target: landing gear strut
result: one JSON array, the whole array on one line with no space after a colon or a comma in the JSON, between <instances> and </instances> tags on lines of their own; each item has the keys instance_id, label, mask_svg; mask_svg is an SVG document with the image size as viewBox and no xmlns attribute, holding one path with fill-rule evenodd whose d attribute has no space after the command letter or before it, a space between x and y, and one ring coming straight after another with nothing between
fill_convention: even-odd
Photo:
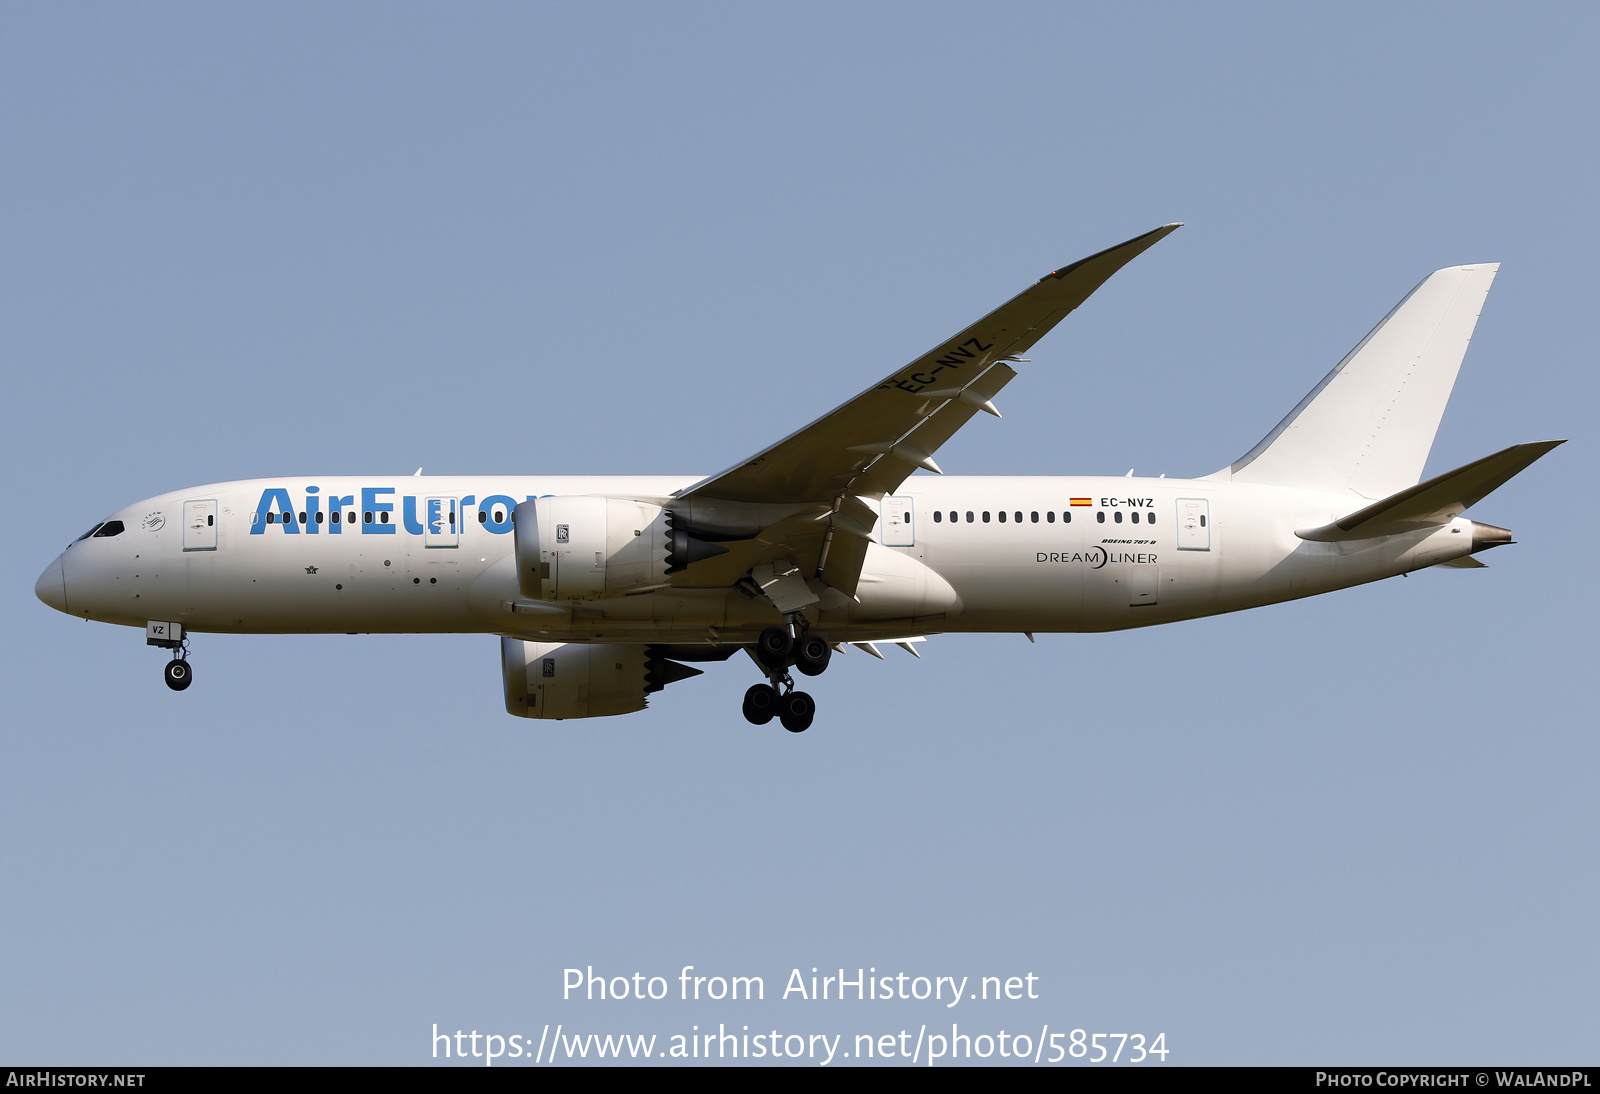
<instances>
[{"instance_id":1,"label":"landing gear strut","mask_svg":"<svg viewBox=\"0 0 1600 1094\"><path fill-rule=\"evenodd\" d=\"M754 725L765 725L776 716L787 731L798 734L811 726L815 713L815 702L808 693L794 690L794 681L787 669L792 665L806 675L816 676L826 669L832 649L824 637L805 633L803 621L796 621L787 626L770 626L763 631L755 646L756 659L767 672L769 683L753 685L746 691L742 707L745 718ZM801 628L798 640L792 628Z\"/></svg>"}]
</instances>

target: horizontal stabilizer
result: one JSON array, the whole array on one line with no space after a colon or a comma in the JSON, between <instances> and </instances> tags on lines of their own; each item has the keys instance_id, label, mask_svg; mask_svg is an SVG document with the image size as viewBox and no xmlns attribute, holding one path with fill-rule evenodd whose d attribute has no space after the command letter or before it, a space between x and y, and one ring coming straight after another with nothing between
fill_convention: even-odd
<instances>
[{"instance_id":1,"label":"horizontal stabilizer","mask_svg":"<svg viewBox=\"0 0 1600 1094\"><path fill-rule=\"evenodd\" d=\"M1322 527L1295 531L1298 538L1320 542L1334 542L1368 539L1435 527L1446 524L1564 441L1557 440L1519 444L1408 488Z\"/></svg>"},{"instance_id":2,"label":"horizontal stabilizer","mask_svg":"<svg viewBox=\"0 0 1600 1094\"><path fill-rule=\"evenodd\" d=\"M1477 568L1486 568L1487 564L1470 555L1465 555L1437 564L1435 568L1462 568L1466 569Z\"/></svg>"}]
</instances>

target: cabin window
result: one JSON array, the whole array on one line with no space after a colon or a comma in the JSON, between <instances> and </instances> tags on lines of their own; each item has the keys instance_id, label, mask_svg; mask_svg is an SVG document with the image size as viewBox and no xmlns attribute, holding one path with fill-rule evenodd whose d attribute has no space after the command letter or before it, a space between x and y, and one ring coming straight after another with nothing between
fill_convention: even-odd
<instances>
[{"instance_id":1,"label":"cabin window","mask_svg":"<svg viewBox=\"0 0 1600 1094\"><path fill-rule=\"evenodd\" d=\"M1054 523L1056 518L1054 511L1050 511L1046 513L1046 521L1049 523Z\"/></svg>"},{"instance_id":2,"label":"cabin window","mask_svg":"<svg viewBox=\"0 0 1600 1094\"><path fill-rule=\"evenodd\" d=\"M1148 513L1146 516L1146 520L1148 524L1153 525L1156 523L1156 517L1154 513Z\"/></svg>"},{"instance_id":3,"label":"cabin window","mask_svg":"<svg viewBox=\"0 0 1600 1094\"><path fill-rule=\"evenodd\" d=\"M303 525L307 523L307 514L305 511L301 511L298 516L299 523Z\"/></svg>"},{"instance_id":4,"label":"cabin window","mask_svg":"<svg viewBox=\"0 0 1600 1094\"><path fill-rule=\"evenodd\" d=\"M488 519L488 514L484 511L480 509L478 512L478 519L480 524L486 524Z\"/></svg>"},{"instance_id":5,"label":"cabin window","mask_svg":"<svg viewBox=\"0 0 1600 1094\"><path fill-rule=\"evenodd\" d=\"M1114 523L1123 523L1123 513L1119 510L1114 513Z\"/></svg>"},{"instance_id":6,"label":"cabin window","mask_svg":"<svg viewBox=\"0 0 1600 1094\"><path fill-rule=\"evenodd\" d=\"M1206 517L1203 513L1200 518L1200 527L1207 527L1207 521Z\"/></svg>"},{"instance_id":7,"label":"cabin window","mask_svg":"<svg viewBox=\"0 0 1600 1094\"><path fill-rule=\"evenodd\" d=\"M380 522L386 524L389 522L389 514L386 510L380 513Z\"/></svg>"},{"instance_id":8,"label":"cabin window","mask_svg":"<svg viewBox=\"0 0 1600 1094\"><path fill-rule=\"evenodd\" d=\"M1140 521L1140 513L1136 511L1131 514L1131 519L1133 523L1138 524Z\"/></svg>"},{"instance_id":9,"label":"cabin window","mask_svg":"<svg viewBox=\"0 0 1600 1094\"><path fill-rule=\"evenodd\" d=\"M369 510L363 513L363 519L364 523L369 524L373 523L373 514Z\"/></svg>"},{"instance_id":10,"label":"cabin window","mask_svg":"<svg viewBox=\"0 0 1600 1094\"><path fill-rule=\"evenodd\" d=\"M266 524L274 524L276 520L276 515L272 512L268 512L266 515Z\"/></svg>"},{"instance_id":11,"label":"cabin window","mask_svg":"<svg viewBox=\"0 0 1600 1094\"><path fill-rule=\"evenodd\" d=\"M352 509L347 515L347 523L354 523L356 519L356 513Z\"/></svg>"},{"instance_id":12,"label":"cabin window","mask_svg":"<svg viewBox=\"0 0 1600 1094\"><path fill-rule=\"evenodd\" d=\"M1000 523L1005 523L1007 519L1007 515L1005 511L1000 511L998 514L998 519Z\"/></svg>"},{"instance_id":13,"label":"cabin window","mask_svg":"<svg viewBox=\"0 0 1600 1094\"><path fill-rule=\"evenodd\" d=\"M990 511L982 511L982 521L985 523L989 523L991 520L991 515Z\"/></svg>"},{"instance_id":14,"label":"cabin window","mask_svg":"<svg viewBox=\"0 0 1600 1094\"><path fill-rule=\"evenodd\" d=\"M1062 523L1070 523L1072 518L1071 510L1062 512Z\"/></svg>"},{"instance_id":15,"label":"cabin window","mask_svg":"<svg viewBox=\"0 0 1600 1094\"><path fill-rule=\"evenodd\" d=\"M1021 523L1023 519L1023 515L1021 511L1016 511L1014 514L1014 519L1016 523Z\"/></svg>"},{"instance_id":16,"label":"cabin window","mask_svg":"<svg viewBox=\"0 0 1600 1094\"><path fill-rule=\"evenodd\" d=\"M933 516L934 522L937 523L942 522L942 511L935 510Z\"/></svg>"},{"instance_id":17,"label":"cabin window","mask_svg":"<svg viewBox=\"0 0 1600 1094\"><path fill-rule=\"evenodd\" d=\"M324 514L320 511L315 514L315 523L321 525L324 521Z\"/></svg>"},{"instance_id":18,"label":"cabin window","mask_svg":"<svg viewBox=\"0 0 1600 1094\"><path fill-rule=\"evenodd\" d=\"M1105 523L1105 514L1103 510L1096 512L1096 518L1098 523Z\"/></svg>"},{"instance_id":19,"label":"cabin window","mask_svg":"<svg viewBox=\"0 0 1600 1094\"><path fill-rule=\"evenodd\" d=\"M973 511L966 511L966 521L970 523L974 522L975 517Z\"/></svg>"},{"instance_id":20,"label":"cabin window","mask_svg":"<svg viewBox=\"0 0 1600 1094\"><path fill-rule=\"evenodd\" d=\"M1032 523L1038 523L1040 519L1039 513L1036 511L1032 511L1030 515Z\"/></svg>"}]
</instances>

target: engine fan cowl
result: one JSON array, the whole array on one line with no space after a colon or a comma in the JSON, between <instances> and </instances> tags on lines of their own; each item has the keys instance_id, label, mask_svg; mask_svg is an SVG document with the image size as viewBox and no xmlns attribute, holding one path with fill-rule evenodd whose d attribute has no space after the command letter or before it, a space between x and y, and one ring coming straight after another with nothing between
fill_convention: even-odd
<instances>
[{"instance_id":1,"label":"engine fan cowl","mask_svg":"<svg viewBox=\"0 0 1600 1094\"><path fill-rule=\"evenodd\" d=\"M672 683L701 674L700 670L663 657L646 646L572 643L544 643L502 637L502 668L506 710L515 716L539 719L591 718L624 714L646 709L648 696Z\"/></svg>"}]
</instances>

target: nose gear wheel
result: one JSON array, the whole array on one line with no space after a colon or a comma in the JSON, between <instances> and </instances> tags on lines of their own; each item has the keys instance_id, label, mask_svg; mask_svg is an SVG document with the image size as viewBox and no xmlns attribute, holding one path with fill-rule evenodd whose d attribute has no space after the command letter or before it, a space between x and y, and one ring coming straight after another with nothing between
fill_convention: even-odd
<instances>
[{"instance_id":1,"label":"nose gear wheel","mask_svg":"<svg viewBox=\"0 0 1600 1094\"><path fill-rule=\"evenodd\" d=\"M166 686L175 691L182 691L188 688L192 682L192 670L186 658L179 656L169 661L165 667L163 673Z\"/></svg>"}]
</instances>

